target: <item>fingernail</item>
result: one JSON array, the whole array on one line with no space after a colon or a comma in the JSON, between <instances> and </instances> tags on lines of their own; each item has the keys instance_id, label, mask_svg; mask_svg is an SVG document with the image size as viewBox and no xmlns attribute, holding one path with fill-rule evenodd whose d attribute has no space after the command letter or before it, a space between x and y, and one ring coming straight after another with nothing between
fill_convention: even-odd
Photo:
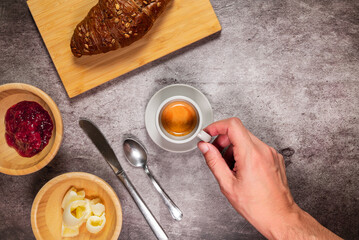
<instances>
[{"instance_id":1,"label":"fingernail","mask_svg":"<svg viewBox=\"0 0 359 240\"><path fill-rule=\"evenodd\" d=\"M198 147L202 153L203 154L205 154L209 149L208 145L206 143L202 142L200 143L199 143Z\"/></svg>"}]
</instances>

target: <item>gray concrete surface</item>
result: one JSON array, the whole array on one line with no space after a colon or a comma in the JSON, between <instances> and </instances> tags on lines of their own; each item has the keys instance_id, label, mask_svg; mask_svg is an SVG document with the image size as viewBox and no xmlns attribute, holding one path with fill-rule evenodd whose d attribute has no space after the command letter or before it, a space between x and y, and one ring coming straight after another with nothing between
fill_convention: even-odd
<instances>
[{"instance_id":1,"label":"gray concrete surface","mask_svg":"<svg viewBox=\"0 0 359 240\"><path fill-rule=\"evenodd\" d=\"M253 133L285 155L289 183L296 202L325 226L346 239L358 239L359 235L359 162L359 115L359 2L355 0L271 0L267 1L211 0L223 28L222 32L203 40L105 84L73 99L68 98L24 0L1 0L0 5L0 83L21 82L31 84L44 90L54 99L62 112L64 123L64 140L58 155L47 167L36 173L26 176L9 176L0 174L0 239L33 239L30 221L30 208L36 193L47 181L60 174L72 171L83 171L93 173L107 181L117 192L123 207L124 219L120 239L156 239L127 192L78 126L79 116L90 118L100 126L115 150L130 178L171 239L259 239L263 238L250 224L233 210L221 193L198 150L183 154L176 154L163 151L149 139L144 126L144 111L147 102L156 91L171 83L185 83L196 87L205 93L212 104L216 120L238 115ZM149 166L167 192L184 212L184 219L178 223L174 221L142 170L133 168L123 159L121 145L123 134L133 134L143 141L150 153Z\"/></svg>"}]
</instances>

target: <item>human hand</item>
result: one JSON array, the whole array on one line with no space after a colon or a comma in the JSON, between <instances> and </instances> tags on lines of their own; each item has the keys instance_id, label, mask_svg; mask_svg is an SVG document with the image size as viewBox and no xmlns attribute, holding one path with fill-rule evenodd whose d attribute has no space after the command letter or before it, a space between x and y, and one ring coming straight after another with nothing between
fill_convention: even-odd
<instances>
[{"instance_id":1,"label":"human hand","mask_svg":"<svg viewBox=\"0 0 359 240\"><path fill-rule=\"evenodd\" d=\"M296 239L304 239L307 237L320 236L317 232L326 234L323 239L337 239L335 235L323 227L313 218L298 207L294 201L288 186L283 156L261 141L245 128L241 121L237 118L232 118L220 121L211 124L204 129L212 136L218 136L213 144L201 142L197 145L204 155L208 166L218 182L222 192L234 208L239 213L245 218L260 232L266 237L272 239L295 239L288 236L296 236ZM235 161L234 168L231 170L220 152L227 147L226 155L232 155Z\"/></svg>"}]
</instances>

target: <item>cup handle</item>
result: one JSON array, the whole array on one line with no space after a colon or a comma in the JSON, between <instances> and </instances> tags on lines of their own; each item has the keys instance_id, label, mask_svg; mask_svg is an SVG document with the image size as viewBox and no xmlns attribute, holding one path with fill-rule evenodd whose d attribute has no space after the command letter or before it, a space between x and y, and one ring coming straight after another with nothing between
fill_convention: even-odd
<instances>
[{"instance_id":1,"label":"cup handle","mask_svg":"<svg viewBox=\"0 0 359 240\"><path fill-rule=\"evenodd\" d=\"M210 142L212 138L213 137L204 131L202 130L198 133L197 137L201 139L202 141L206 142Z\"/></svg>"}]
</instances>

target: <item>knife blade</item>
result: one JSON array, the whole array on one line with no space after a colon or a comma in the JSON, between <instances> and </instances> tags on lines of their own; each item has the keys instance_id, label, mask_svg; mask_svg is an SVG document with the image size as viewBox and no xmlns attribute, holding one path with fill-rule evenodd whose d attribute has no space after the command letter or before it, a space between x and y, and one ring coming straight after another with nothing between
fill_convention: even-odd
<instances>
[{"instance_id":1,"label":"knife blade","mask_svg":"<svg viewBox=\"0 0 359 240\"><path fill-rule=\"evenodd\" d=\"M94 123L93 123L89 120L82 118L81 118L79 122L80 126L100 152L103 157L113 170L114 171L116 175L124 171L118 160L113 150L102 133Z\"/></svg>"},{"instance_id":2,"label":"knife blade","mask_svg":"<svg viewBox=\"0 0 359 240\"><path fill-rule=\"evenodd\" d=\"M154 233L157 239L164 240L168 240L168 237L160 225L146 205L141 197L138 193L126 174L119 162L113 150L102 133L101 132L96 125L89 120L80 117L79 125L91 140L100 152L103 157L113 170L116 175L121 181L128 191L135 202L148 223L151 229Z\"/></svg>"}]
</instances>

